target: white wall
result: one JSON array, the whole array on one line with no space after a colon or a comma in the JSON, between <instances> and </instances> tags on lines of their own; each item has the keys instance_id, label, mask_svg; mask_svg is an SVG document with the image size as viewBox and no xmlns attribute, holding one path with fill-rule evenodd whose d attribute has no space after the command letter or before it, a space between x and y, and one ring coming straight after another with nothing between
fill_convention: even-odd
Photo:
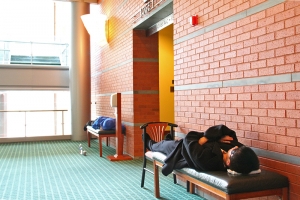
<instances>
[{"instance_id":1,"label":"white wall","mask_svg":"<svg viewBox=\"0 0 300 200\"><path fill-rule=\"evenodd\" d=\"M58 66L52 67L38 66L6 65L0 65L0 90L33 90L37 89L42 90L69 90L69 67L56 67Z\"/></svg>"}]
</instances>

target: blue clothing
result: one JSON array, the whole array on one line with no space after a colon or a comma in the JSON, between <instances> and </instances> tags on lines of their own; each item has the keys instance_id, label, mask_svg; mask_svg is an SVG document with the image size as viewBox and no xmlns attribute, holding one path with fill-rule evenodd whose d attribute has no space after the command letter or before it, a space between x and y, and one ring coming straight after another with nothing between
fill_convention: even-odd
<instances>
[{"instance_id":1,"label":"blue clothing","mask_svg":"<svg viewBox=\"0 0 300 200\"><path fill-rule=\"evenodd\" d=\"M116 128L116 119L108 117L102 116L101 116L97 118L94 122L92 126L92 128L97 129L103 128L101 129L103 130L115 130ZM122 132L124 133L126 130L125 126L122 123L121 127L122 125Z\"/></svg>"},{"instance_id":2,"label":"blue clothing","mask_svg":"<svg viewBox=\"0 0 300 200\"><path fill-rule=\"evenodd\" d=\"M103 125L104 119L105 121L108 117L101 116L97 118L94 122L92 126L92 128L97 129L101 129L99 128L103 127Z\"/></svg>"}]
</instances>

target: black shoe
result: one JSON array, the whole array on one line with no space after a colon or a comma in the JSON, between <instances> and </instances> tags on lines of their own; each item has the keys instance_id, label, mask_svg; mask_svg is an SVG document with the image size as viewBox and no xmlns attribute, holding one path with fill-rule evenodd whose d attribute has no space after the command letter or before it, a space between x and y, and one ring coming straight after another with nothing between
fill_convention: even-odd
<instances>
[{"instance_id":1,"label":"black shoe","mask_svg":"<svg viewBox=\"0 0 300 200\"><path fill-rule=\"evenodd\" d=\"M165 137L165 140L173 140L173 138L169 132Z\"/></svg>"}]
</instances>

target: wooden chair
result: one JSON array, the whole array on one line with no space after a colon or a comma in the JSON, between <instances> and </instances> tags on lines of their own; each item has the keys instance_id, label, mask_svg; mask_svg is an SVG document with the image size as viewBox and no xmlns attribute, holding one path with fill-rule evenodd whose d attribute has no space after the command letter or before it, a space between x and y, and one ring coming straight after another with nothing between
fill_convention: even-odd
<instances>
[{"instance_id":1,"label":"wooden chair","mask_svg":"<svg viewBox=\"0 0 300 200\"><path fill-rule=\"evenodd\" d=\"M142 131L144 136L146 132L150 137L151 139L157 142L161 141L161 140L165 139L166 134L170 134L171 138L174 139L174 128L179 126L177 125L172 123L166 122L149 122L139 127L143 130ZM154 175L154 186L159 185L158 170L158 166L162 167L163 163L163 160L162 162L154 161L152 158L151 152L147 147L145 139L147 138L143 137L143 167L142 172L141 187L144 187L145 177L145 171L149 172ZM149 160L153 162L153 169L151 169L147 168L146 163L147 165L147 160ZM155 195L158 199L159 197L159 187L154 187L155 189ZM177 175L173 174L174 182L176 185L176 176ZM166 130L166 128L170 128L170 130Z\"/></svg>"}]
</instances>

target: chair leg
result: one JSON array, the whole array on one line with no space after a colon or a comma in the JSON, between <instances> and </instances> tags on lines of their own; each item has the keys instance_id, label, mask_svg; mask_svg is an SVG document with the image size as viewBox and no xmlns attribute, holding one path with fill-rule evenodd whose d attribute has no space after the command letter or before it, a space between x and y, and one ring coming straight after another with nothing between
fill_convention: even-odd
<instances>
[{"instance_id":1,"label":"chair leg","mask_svg":"<svg viewBox=\"0 0 300 200\"><path fill-rule=\"evenodd\" d=\"M147 162L145 158L143 160L143 165L142 176L141 183L141 187L144 187L145 175L146 169L145 171L146 166L146 162Z\"/></svg>"},{"instance_id":2,"label":"chair leg","mask_svg":"<svg viewBox=\"0 0 300 200\"><path fill-rule=\"evenodd\" d=\"M173 178L174 184L177 184L177 181L176 174L173 173Z\"/></svg>"},{"instance_id":3,"label":"chair leg","mask_svg":"<svg viewBox=\"0 0 300 200\"><path fill-rule=\"evenodd\" d=\"M160 193L159 182L159 172L157 164L156 166L156 161L153 161L153 165L154 179L154 183L155 197L158 198L160 197Z\"/></svg>"}]
</instances>

